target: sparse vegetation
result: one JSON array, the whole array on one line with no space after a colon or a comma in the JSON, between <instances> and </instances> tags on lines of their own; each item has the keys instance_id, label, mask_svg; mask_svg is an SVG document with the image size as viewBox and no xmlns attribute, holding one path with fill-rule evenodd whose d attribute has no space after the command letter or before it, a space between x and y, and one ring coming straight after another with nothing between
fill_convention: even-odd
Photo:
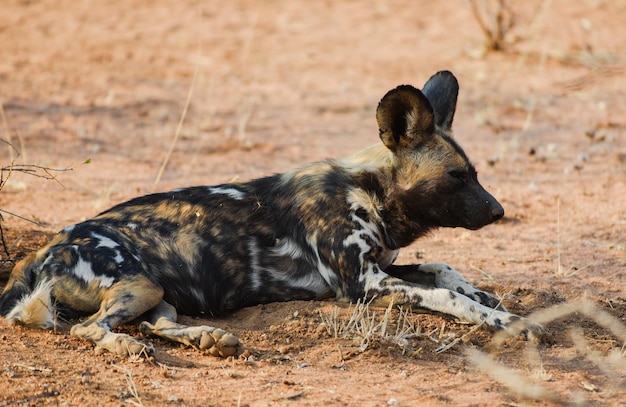
<instances>
[{"instance_id":1,"label":"sparse vegetation","mask_svg":"<svg viewBox=\"0 0 626 407\"><path fill-rule=\"evenodd\" d=\"M468 0L469 5L473 16L482 31L485 42L485 49L489 51L503 51L515 43L524 39L532 33L533 26L543 10L545 10L549 4L550 0L541 0L536 8L526 19L518 8L523 3L521 2L514 7L513 1L507 0ZM528 31L524 34L518 33L514 36L515 29L521 26L524 26Z\"/></svg>"},{"instance_id":2,"label":"sparse vegetation","mask_svg":"<svg viewBox=\"0 0 626 407\"><path fill-rule=\"evenodd\" d=\"M407 311L390 306L383 311L365 302L358 302L344 309L334 305L330 312L320 312L321 326L332 338L356 340L359 344L359 352L385 347L396 347L402 350L402 355L417 356L424 348L419 346L419 341L426 340L440 344L432 352L440 354L459 344L467 357L478 369L506 386L512 394L523 399L547 401L562 404L573 402L568 397L549 387L555 376L550 370L565 367L566 361L553 358L549 367L542 360L542 348L536 340L527 341L525 351L515 351L510 356L514 361L514 368L503 361L497 356L505 351L511 335L503 331L497 333L486 348L488 352L467 345L482 327L478 325L470 327L464 332L446 332L446 321L440 327L429 332L424 331L414 315ZM623 375L626 371L626 326L617 318L588 301L569 302L546 308L531 314L528 318L550 329L550 325L571 315L577 315L592 321L609 332L622 344L607 352L601 352L586 338L582 326L574 323L567 334L573 344L572 350L589 364L603 373L607 386L617 391L624 385ZM588 391L597 391L599 384L581 382L582 388ZM584 394L576 394L575 405L587 403ZM516 327L520 335L526 327L521 320ZM342 351L339 347L342 364L344 359Z\"/></svg>"},{"instance_id":3,"label":"sparse vegetation","mask_svg":"<svg viewBox=\"0 0 626 407\"><path fill-rule=\"evenodd\" d=\"M612 334L622 344L607 352L601 352L586 338L582 328L577 324L572 324L568 335L573 345L573 349L578 357L584 358L590 365L602 372L606 380L606 385L614 391L620 391L626 383L623 379L626 369L626 326L618 319L589 301L584 300L576 302L572 301L546 308L532 314L527 318L549 328L550 324L572 315L578 315L592 321ZM544 385L552 381L553 375L547 371L540 355L541 351L531 343L527 344L528 350L518 356L526 359L526 364L536 367L530 372L511 367L494 357L505 348L505 342L509 335L503 331L494 336L490 354L470 347L465 351L466 355L477 368L505 385L514 394L524 399L549 401L564 405L570 405L573 401L575 405L586 405L587 401L583 394L572 389L570 394L564 395ZM579 383L586 391L596 391L599 385L583 382ZM565 365L566 361L556 359L551 362L553 366ZM517 325L520 331L524 328L523 323ZM571 394L576 394L576 400L571 400Z\"/></svg>"},{"instance_id":4,"label":"sparse vegetation","mask_svg":"<svg viewBox=\"0 0 626 407\"><path fill-rule=\"evenodd\" d=\"M123 372L127 387L126 386L127 394L124 398L123 396L125 402L137 407L141 407L144 405L139 394L131 369L126 367L117 365L113 365L113 367L122 372Z\"/></svg>"},{"instance_id":5,"label":"sparse vegetation","mask_svg":"<svg viewBox=\"0 0 626 407\"><path fill-rule=\"evenodd\" d=\"M62 172L71 171L71 168L59 169L33 164L22 164L16 163L16 159L20 156L19 152L8 140L0 139L0 143L5 144L9 149L11 160L10 164L0 167L0 192L4 189L12 174L17 173L21 173L48 180L53 180L60 183L57 177L57 173ZM0 260L0 265L8 261L13 262L10 253L11 245L6 242L2 223L3 221L3 214L9 215L39 226L43 226L38 222L28 218L14 212L9 211L0 207L0 242L5 258ZM2 114L3 121L6 123L4 114ZM3 109L0 109L3 113Z\"/></svg>"},{"instance_id":6,"label":"sparse vegetation","mask_svg":"<svg viewBox=\"0 0 626 407\"><path fill-rule=\"evenodd\" d=\"M409 318L410 310L402 309L397 309L397 315L394 319L392 303L388 306L381 317L370 306L370 302L360 301L349 307L349 317L341 316L337 305L333 306L332 311L326 314L320 311L321 324L332 338L356 338L359 342L359 350L362 352L368 349L384 346L398 346L404 354L410 350L409 340L425 336L419 325L414 324Z\"/></svg>"}]
</instances>

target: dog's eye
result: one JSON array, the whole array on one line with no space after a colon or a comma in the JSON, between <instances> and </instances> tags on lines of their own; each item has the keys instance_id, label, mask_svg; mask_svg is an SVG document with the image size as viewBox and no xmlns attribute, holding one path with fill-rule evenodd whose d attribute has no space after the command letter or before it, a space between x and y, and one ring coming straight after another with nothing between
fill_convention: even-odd
<instances>
[{"instance_id":1,"label":"dog's eye","mask_svg":"<svg viewBox=\"0 0 626 407\"><path fill-rule=\"evenodd\" d=\"M449 175L454 178L464 182L467 178L467 174L468 175L466 171L458 170L453 170L448 172Z\"/></svg>"}]
</instances>

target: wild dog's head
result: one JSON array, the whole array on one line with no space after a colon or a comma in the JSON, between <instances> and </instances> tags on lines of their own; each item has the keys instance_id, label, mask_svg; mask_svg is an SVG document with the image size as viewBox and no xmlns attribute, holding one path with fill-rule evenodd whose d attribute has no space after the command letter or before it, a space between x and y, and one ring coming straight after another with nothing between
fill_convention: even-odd
<instances>
[{"instance_id":1,"label":"wild dog's head","mask_svg":"<svg viewBox=\"0 0 626 407\"><path fill-rule=\"evenodd\" d=\"M451 136L450 132L455 110L459 87L455 76L446 70L432 76L426 83L421 91L409 85L402 85L388 92L379 103L376 115L382 142L395 155L391 186L386 194L385 207L385 220L389 227L388 237L392 246L401 247L408 244L434 227L462 227L470 229L478 229L499 219L504 215L504 210L497 200L482 187L478 181L476 171L464 152Z\"/></svg>"}]
</instances>

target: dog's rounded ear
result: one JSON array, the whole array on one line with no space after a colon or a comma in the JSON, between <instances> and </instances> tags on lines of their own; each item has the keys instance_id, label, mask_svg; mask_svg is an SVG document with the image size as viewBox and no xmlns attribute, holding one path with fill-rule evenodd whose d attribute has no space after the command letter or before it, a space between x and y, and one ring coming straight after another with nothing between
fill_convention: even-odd
<instances>
[{"instance_id":1,"label":"dog's rounded ear","mask_svg":"<svg viewBox=\"0 0 626 407\"><path fill-rule=\"evenodd\" d=\"M413 149L431 138L435 130L434 114L433 109L429 101L421 91L409 85L401 85L386 94L379 103L376 114L381 140L386 147L395 152L402 149Z\"/></svg>"},{"instance_id":2,"label":"dog's rounded ear","mask_svg":"<svg viewBox=\"0 0 626 407\"><path fill-rule=\"evenodd\" d=\"M450 131L455 112L459 89L458 81L452 73L448 71L440 71L433 75L424 85L422 92L428 99L432 106L435 116L435 122L438 127L445 131Z\"/></svg>"}]
</instances>

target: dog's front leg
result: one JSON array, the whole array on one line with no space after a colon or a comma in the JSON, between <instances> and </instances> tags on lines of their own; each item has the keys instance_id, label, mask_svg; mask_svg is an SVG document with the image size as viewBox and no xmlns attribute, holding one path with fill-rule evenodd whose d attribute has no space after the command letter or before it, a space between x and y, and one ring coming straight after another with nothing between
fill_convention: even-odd
<instances>
[{"instance_id":1,"label":"dog's front leg","mask_svg":"<svg viewBox=\"0 0 626 407\"><path fill-rule=\"evenodd\" d=\"M375 266L361 275L361 279L367 300L372 299L374 304L384 306L391 304L418 309L424 309L450 315L467 322L478 324L483 323L495 329L503 329L515 335L519 331L510 327L515 322L524 319L516 315L505 311L491 308L473 300L466 296L452 290L435 286L419 284L389 275ZM542 330L541 326L526 320L527 330L532 335L539 334Z\"/></svg>"},{"instance_id":2,"label":"dog's front leg","mask_svg":"<svg viewBox=\"0 0 626 407\"><path fill-rule=\"evenodd\" d=\"M447 289L462 294L471 299L490 308L494 308L500 311L507 311L503 304L492 295L475 287L466 280L460 273L450 266L444 263L426 263L424 264L398 265L391 265L385 269L386 273L403 280L421 285Z\"/></svg>"}]
</instances>

